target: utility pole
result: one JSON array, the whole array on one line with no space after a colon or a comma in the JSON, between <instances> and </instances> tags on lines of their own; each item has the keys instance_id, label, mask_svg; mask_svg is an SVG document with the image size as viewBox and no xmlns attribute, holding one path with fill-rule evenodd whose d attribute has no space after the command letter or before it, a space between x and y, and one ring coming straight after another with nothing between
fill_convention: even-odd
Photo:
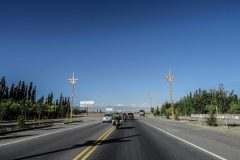
<instances>
[{"instance_id":1,"label":"utility pole","mask_svg":"<svg viewBox=\"0 0 240 160\"><path fill-rule=\"evenodd\" d=\"M70 113L70 117L69 121L72 122L73 114L73 110L74 96L74 86L78 80L79 79L75 78L74 73L73 71L73 75L72 78L68 79L72 85L72 93L71 98L72 96L71 105Z\"/></svg>"},{"instance_id":2,"label":"utility pole","mask_svg":"<svg viewBox=\"0 0 240 160\"><path fill-rule=\"evenodd\" d=\"M224 84L220 83L219 86L219 90L221 97L224 92ZM219 111L220 113L221 114L220 109L218 108L216 109L217 119L219 117L220 119L221 122L222 120L221 116L222 117L221 115L219 116ZM224 98L222 98L221 101L221 106L219 107L224 108L225 104Z\"/></svg>"},{"instance_id":3,"label":"utility pole","mask_svg":"<svg viewBox=\"0 0 240 160\"><path fill-rule=\"evenodd\" d=\"M164 77L168 80L167 81L171 82L170 83L170 98L171 104L172 118L174 118L174 105L173 107L174 103L173 105L172 91L172 84L174 77L171 73L169 69L169 72L167 76Z\"/></svg>"},{"instance_id":4,"label":"utility pole","mask_svg":"<svg viewBox=\"0 0 240 160\"><path fill-rule=\"evenodd\" d=\"M162 106L160 102L159 106L160 112L160 117L162 114Z\"/></svg>"},{"instance_id":5,"label":"utility pole","mask_svg":"<svg viewBox=\"0 0 240 160\"><path fill-rule=\"evenodd\" d=\"M149 93L149 101L150 109L152 106L152 95L153 94Z\"/></svg>"},{"instance_id":6,"label":"utility pole","mask_svg":"<svg viewBox=\"0 0 240 160\"><path fill-rule=\"evenodd\" d=\"M148 95L149 101L149 105L151 109L152 106L152 101L153 93L151 92L149 92Z\"/></svg>"}]
</instances>

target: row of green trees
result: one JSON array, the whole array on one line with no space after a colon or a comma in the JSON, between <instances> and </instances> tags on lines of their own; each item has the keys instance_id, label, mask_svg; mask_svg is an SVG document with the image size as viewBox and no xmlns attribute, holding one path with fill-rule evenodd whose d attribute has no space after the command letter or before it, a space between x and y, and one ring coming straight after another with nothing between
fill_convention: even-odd
<instances>
[{"instance_id":1,"label":"row of green trees","mask_svg":"<svg viewBox=\"0 0 240 160\"><path fill-rule=\"evenodd\" d=\"M227 114L225 113L232 114L240 114L240 100L237 94L234 93L234 91L229 92L224 89L223 86L219 86L219 89L205 90L198 89L193 93L190 92L187 96L185 96L178 101L174 104L174 110L176 115L178 116L182 115L189 116L192 114L208 114L212 113ZM167 102L162 105L161 112L162 115L169 116L171 113L171 104Z\"/></svg>"},{"instance_id":2,"label":"row of green trees","mask_svg":"<svg viewBox=\"0 0 240 160\"><path fill-rule=\"evenodd\" d=\"M25 120L34 119L39 119L60 118L64 118L69 116L70 110L70 102L69 97L63 97L62 93L60 97L54 100L53 92L50 92L47 97L41 96L38 100L36 97L36 85L35 87L31 81L28 85L23 81L19 81L18 84L11 83L10 88L6 83L5 77L2 77L0 81L0 120L16 120L20 117L24 117ZM74 109L74 112L78 113L81 112L77 109Z\"/></svg>"}]
</instances>

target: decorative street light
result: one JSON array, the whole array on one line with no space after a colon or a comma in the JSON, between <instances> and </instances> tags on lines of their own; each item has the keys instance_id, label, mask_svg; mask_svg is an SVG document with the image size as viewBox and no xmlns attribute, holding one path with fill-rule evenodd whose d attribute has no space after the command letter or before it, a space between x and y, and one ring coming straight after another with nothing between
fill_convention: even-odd
<instances>
[{"instance_id":1,"label":"decorative street light","mask_svg":"<svg viewBox=\"0 0 240 160\"><path fill-rule=\"evenodd\" d=\"M70 122L72 122L73 114L73 110L74 96L74 86L78 80L79 79L75 78L74 73L73 71L73 75L72 78L68 79L72 85L72 94L71 98L72 96L71 105L70 118Z\"/></svg>"},{"instance_id":2,"label":"decorative street light","mask_svg":"<svg viewBox=\"0 0 240 160\"><path fill-rule=\"evenodd\" d=\"M173 104L172 91L172 83L174 79L174 77L171 73L169 69L169 72L167 76L164 77L168 80L167 81L171 82L170 83L170 96L171 104L172 118L174 118L174 108Z\"/></svg>"}]
</instances>

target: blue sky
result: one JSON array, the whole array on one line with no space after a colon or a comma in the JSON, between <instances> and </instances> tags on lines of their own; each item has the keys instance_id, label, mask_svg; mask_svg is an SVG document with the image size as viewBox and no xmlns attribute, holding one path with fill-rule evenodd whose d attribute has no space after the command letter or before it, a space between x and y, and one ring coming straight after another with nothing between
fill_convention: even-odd
<instances>
[{"instance_id":1,"label":"blue sky","mask_svg":"<svg viewBox=\"0 0 240 160\"><path fill-rule=\"evenodd\" d=\"M206 1L202 0L186 1L142 1L136 0L108 1L93 1L89 0L83 1L14 1L0 1L0 54L1 58L0 69L0 76L6 76L9 83L24 80L28 82L33 81L37 86L38 97L53 91L56 98L61 92L66 96L71 94L71 86L67 80L74 71L79 80L75 88L76 92L75 104L79 104L79 100L95 100L97 104L139 104L148 102L148 93L152 92L154 105L161 103L169 99L169 84L164 78L170 68L175 77L173 88L175 100L199 88L208 89L217 87L220 82L227 86L235 85L226 89L235 89L239 94L240 80L239 68L240 50L240 3L236 1L226 1L216 0Z\"/></svg>"}]
</instances>

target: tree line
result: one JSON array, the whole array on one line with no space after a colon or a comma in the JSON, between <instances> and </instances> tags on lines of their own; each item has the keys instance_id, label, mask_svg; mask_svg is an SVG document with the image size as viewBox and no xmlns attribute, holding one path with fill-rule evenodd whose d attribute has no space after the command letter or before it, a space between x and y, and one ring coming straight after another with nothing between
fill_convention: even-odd
<instances>
[{"instance_id":1,"label":"tree line","mask_svg":"<svg viewBox=\"0 0 240 160\"><path fill-rule=\"evenodd\" d=\"M187 95L183 97L178 101L174 104L174 111L177 116L189 116L192 114L210 114L212 113L217 114L215 113L222 114L240 114L240 100L237 94L233 91L230 92L224 89L224 88L221 84L218 89L205 90L199 89L197 90L193 93L191 92ZM167 116L167 117L171 115L171 105L169 102L165 102L160 110L157 106L156 110L155 108L151 108L151 112L157 115L163 115Z\"/></svg>"},{"instance_id":2,"label":"tree line","mask_svg":"<svg viewBox=\"0 0 240 160\"><path fill-rule=\"evenodd\" d=\"M64 97L61 93L60 97L54 100L53 92L50 92L46 97L42 96L37 100L36 93L36 86L31 82L28 84L23 81L20 81L16 84L12 83L9 87L6 83L5 77L2 77L0 81L0 120L5 120L7 121L12 120L16 120L20 117L24 117L25 120L41 119L60 118L64 118L69 116L70 112L70 101L69 97ZM77 109L74 109L74 112L78 113L81 112Z\"/></svg>"}]
</instances>

